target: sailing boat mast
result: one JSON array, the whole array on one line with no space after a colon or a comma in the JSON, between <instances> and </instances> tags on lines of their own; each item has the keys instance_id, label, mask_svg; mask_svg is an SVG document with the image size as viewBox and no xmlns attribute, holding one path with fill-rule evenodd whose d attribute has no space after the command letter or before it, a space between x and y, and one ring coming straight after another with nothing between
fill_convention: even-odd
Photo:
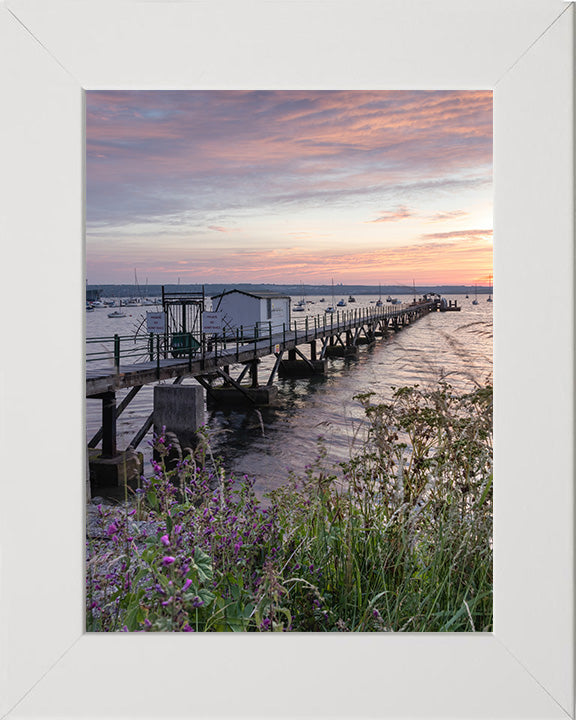
<instances>
[{"instance_id":1,"label":"sailing boat mast","mask_svg":"<svg viewBox=\"0 0 576 720\"><path fill-rule=\"evenodd\" d=\"M325 310L326 313L333 313L335 312L334 305L334 282L332 277L332 283L331 281L332 287L332 301L331 305L327 308Z\"/></svg>"}]
</instances>

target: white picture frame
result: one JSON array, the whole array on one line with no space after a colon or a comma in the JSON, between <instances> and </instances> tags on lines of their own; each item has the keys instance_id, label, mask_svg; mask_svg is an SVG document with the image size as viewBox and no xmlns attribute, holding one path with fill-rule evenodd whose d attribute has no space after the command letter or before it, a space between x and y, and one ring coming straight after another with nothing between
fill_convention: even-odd
<instances>
[{"instance_id":1,"label":"white picture frame","mask_svg":"<svg viewBox=\"0 0 576 720\"><path fill-rule=\"evenodd\" d=\"M0 68L1 112L0 231L2 238L5 351L0 355L2 499L0 562L0 717L375 717L574 718L574 439L574 125L574 5L558 0L6 0L0 4ZM84 634L83 586L85 436L83 425L84 160L83 91L93 89L169 89L493 89L495 118L495 539L495 631L491 634L180 635Z\"/></svg>"}]
</instances>

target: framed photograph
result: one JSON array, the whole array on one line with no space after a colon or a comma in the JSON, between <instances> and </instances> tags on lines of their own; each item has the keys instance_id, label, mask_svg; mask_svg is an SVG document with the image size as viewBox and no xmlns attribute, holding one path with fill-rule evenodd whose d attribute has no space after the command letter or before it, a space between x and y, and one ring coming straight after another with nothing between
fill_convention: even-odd
<instances>
[{"instance_id":1,"label":"framed photograph","mask_svg":"<svg viewBox=\"0 0 576 720\"><path fill-rule=\"evenodd\" d=\"M573 360L574 128L574 5L560 0L420 0L241 1L69 0L6 0L0 7L0 85L2 93L0 196L7 340L0 364L0 424L3 462L0 583L1 711L2 717L243 717L391 717L574 718ZM84 558L86 475L84 398L85 92L113 90L389 90L492 91L494 106L494 460L494 631L489 633L399 633L195 634L85 633Z\"/></svg>"}]
</instances>

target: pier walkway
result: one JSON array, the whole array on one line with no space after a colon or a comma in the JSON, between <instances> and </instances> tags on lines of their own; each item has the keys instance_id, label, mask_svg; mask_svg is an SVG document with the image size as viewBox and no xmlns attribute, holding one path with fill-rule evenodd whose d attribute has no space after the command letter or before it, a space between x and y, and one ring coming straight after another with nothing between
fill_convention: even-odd
<instances>
[{"instance_id":1,"label":"pier walkway","mask_svg":"<svg viewBox=\"0 0 576 720\"><path fill-rule=\"evenodd\" d=\"M440 300L426 299L408 304L357 308L303 317L278 327L259 325L253 328L240 328L227 335L203 335L199 338L189 333L169 333L128 337L87 338L86 359L86 397L102 399L102 427L87 445L94 449L102 440L102 455L109 457L116 455L116 419L144 385L172 379L178 385L185 377L192 377L205 388L209 396L217 393L216 381L254 404L263 401L256 391L262 388L258 378L258 364L263 356L275 356L275 363L263 388L271 388L276 375L308 376L324 372L327 357L354 355L359 345L373 343L377 337L387 336L390 331L397 331L426 314L440 309ZM136 449L152 425L152 414L132 441L130 445ZM120 404L116 406L116 390L130 389ZM243 366L238 377L232 378L230 368L237 365ZM242 383L248 373L250 384ZM307 344L309 348L308 355L303 350Z\"/></svg>"}]
</instances>

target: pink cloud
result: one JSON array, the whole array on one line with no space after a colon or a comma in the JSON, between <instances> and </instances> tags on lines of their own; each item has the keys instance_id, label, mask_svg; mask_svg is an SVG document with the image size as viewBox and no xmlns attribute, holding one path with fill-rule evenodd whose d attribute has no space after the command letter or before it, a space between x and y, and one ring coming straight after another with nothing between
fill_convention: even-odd
<instances>
[{"instance_id":1,"label":"pink cloud","mask_svg":"<svg viewBox=\"0 0 576 720\"><path fill-rule=\"evenodd\" d=\"M423 240L452 239L457 240L475 240L492 238L493 233L493 229L470 229L468 230L459 230L447 232L431 233L424 233L419 237Z\"/></svg>"},{"instance_id":2,"label":"pink cloud","mask_svg":"<svg viewBox=\"0 0 576 720\"><path fill-rule=\"evenodd\" d=\"M427 217L427 221L432 222L440 222L447 221L467 216L469 213L463 210L453 210L455 211L438 212L432 215Z\"/></svg>"},{"instance_id":3,"label":"pink cloud","mask_svg":"<svg viewBox=\"0 0 576 720\"><path fill-rule=\"evenodd\" d=\"M395 210L385 211L377 218L366 222L371 223L395 222L418 215L412 210L402 205Z\"/></svg>"}]
</instances>

